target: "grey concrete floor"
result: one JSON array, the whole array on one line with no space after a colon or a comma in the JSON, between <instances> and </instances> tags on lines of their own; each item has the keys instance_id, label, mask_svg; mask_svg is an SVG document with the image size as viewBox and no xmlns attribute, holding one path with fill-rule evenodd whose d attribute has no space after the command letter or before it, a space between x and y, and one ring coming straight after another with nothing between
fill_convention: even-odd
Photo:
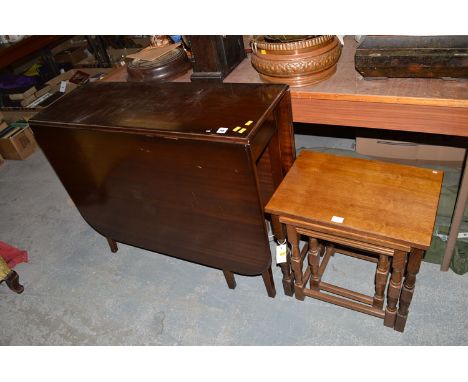
<instances>
[{"instance_id":1,"label":"grey concrete floor","mask_svg":"<svg viewBox=\"0 0 468 382\"><path fill-rule=\"evenodd\" d=\"M120 244L117 254L110 253L105 239L88 226L78 212L42 153L38 151L26 161L7 161L0 171L0 240L29 251L30 261L15 267L26 290L22 295L13 294L4 284L0 285L0 345L466 345L468 337L467 305L468 277L456 275L452 272L442 273L437 265L422 263L406 329L403 334L384 327L382 320L309 298L302 302L282 294L280 268L273 266L277 295L274 299L267 297L261 277L236 276L237 286L235 290L228 289L221 271ZM325 280L368 294L373 294L373 264L337 255L330 261ZM328 141L328 147L352 148L352 140L323 141L317 137L298 137L297 147L324 146Z\"/></svg>"}]
</instances>

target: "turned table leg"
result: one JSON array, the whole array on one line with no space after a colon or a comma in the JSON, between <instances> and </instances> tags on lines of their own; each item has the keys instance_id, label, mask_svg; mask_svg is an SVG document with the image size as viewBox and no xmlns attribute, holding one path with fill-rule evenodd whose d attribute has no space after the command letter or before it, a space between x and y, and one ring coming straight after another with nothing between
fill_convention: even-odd
<instances>
[{"instance_id":1,"label":"turned table leg","mask_svg":"<svg viewBox=\"0 0 468 382\"><path fill-rule=\"evenodd\" d=\"M234 275L232 272L225 270L223 270L223 273L229 288L231 289L235 289L236 285L236 283Z\"/></svg>"},{"instance_id":2,"label":"turned table leg","mask_svg":"<svg viewBox=\"0 0 468 382\"><path fill-rule=\"evenodd\" d=\"M320 290L319 285L321 278L319 270L320 266L320 257L321 247L317 239L309 237L309 241L308 260L311 273L310 282L310 288L316 290Z\"/></svg>"},{"instance_id":3,"label":"turned table leg","mask_svg":"<svg viewBox=\"0 0 468 382\"><path fill-rule=\"evenodd\" d=\"M291 262L289 252L287 255L287 261L284 263L280 263L279 265L281 269L283 277L282 280L283 288L285 295L293 296L294 290L294 281L291 272ZM279 221L279 217L272 214L271 218L272 230L275 237L278 243L282 243L286 241L286 237L283 226Z\"/></svg>"},{"instance_id":4,"label":"turned table leg","mask_svg":"<svg viewBox=\"0 0 468 382\"><path fill-rule=\"evenodd\" d=\"M402 283L402 278L404 270L406 258L406 253L401 251L395 251L393 256L392 263L392 271L387 293L387 306L385 310L384 324L385 326L393 328L395 323L396 315L397 312L396 309L400 294Z\"/></svg>"},{"instance_id":5,"label":"turned table leg","mask_svg":"<svg viewBox=\"0 0 468 382\"><path fill-rule=\"evenodd\" d=\"M266 271L262 273L262 277L269 297L274 298L276 294L276 290L274 284L271 266L266 270Z\"/></svg>"},{"instance_id":6,"label":"turned table leg","mask_svg":"<svg viewBox=\"0 0 468 382\"><path fill-rule=\"evenodd\" d=\"M302 262L300 250L299 245L299 235L296 230L294 226L287 225L287 232L288 240L292 247L292 257L291 262L292 268L294 275L294 285L295 297L299 300L304 300L305 298L303 289L304 287L302 269Z\"/></svg>"},{"instance_id":7,"label":"turned table leg","mask_svg":"<svg viewBox=\"0 0 468 382\"><path fill-rule=\"evenodd\" d=\"M112 253L116 253L118 251L118 247L116 241L114 241L114 240L110 238L106 238L108 242L110 249Z\"/></svg>"},{"instance_id":8,"label":"turned table leg","mask_svg":"<svg viewBox=\"0 0 468 382\"><path fill-rule=\"evenodd\" d=\"M380 255L377 266L375 277L375 294L373 300L373 306L380 309L383 309L384 301L384 297L385 287L387 283L388 276L389 270L389 261L388 256Z\"/></svg>"},{"instance_id":9,"label":"turned table leg","mask_svg":"<svg viewBox=\"0 0 468 382\"><path fill-rule=\"evenodd\" d=\"M404 330L408 314L409 307L413 296L416 280L416 276L419 271L424 252L423 250L417 249L412 249L410 253L404 282L401 293L399 304L399 308L397 314L394 328L398 331L403 332Z\"/></svg>"}]
</instances>

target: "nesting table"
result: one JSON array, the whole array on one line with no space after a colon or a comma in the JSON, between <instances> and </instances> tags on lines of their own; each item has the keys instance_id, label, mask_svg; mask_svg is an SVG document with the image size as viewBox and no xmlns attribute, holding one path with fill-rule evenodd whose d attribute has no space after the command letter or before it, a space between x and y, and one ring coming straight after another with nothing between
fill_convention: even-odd
<instances>
[{"instance_id":1,"label":"nesting table","mask_svg":"<svg viewBox=\"0 0 468 382\"><path fill-rule=\"evenodd\" d=\"M275 236L281 240L285 238L284 226L292 249L292 257L286 262L293 273L287 270L283 273L283 284L286 293L290 295L294 292L297 299L302 300L307 296L345 307L384 319L384 325L400 331L404 329L419 270L424 252L430 246L439 198L443 174L439 171L384 162L345 157L303 150L266 206L266 211L274 216ZM372 297L321 281L330 258L335 252L376 263L375 292ZM302 235L308 243L301 249L299 243ZM387 288L387 303L384 310L385 288ZM306 256L308 264L304 267ZM389 272L391 276L387 287Z\"/></svg>"}]
</instances>

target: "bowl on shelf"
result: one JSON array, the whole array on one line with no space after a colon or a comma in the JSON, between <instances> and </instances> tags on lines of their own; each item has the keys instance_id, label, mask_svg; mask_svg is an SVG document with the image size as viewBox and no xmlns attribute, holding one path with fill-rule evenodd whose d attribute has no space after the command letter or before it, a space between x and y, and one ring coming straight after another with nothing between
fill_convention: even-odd
<instances>
[{"instance_id":1,"label":"bowl on shelf","mask_svg":"<svg viewBox=\"0 0 468 382\"><path fill-rule=\"evenodd\" d=\"M252 51L251 60L252 65L259 73L262 80L273 83L285 83L291 86L304 86L320 82L328 78L334 74L336 70L336 66L342 50L341 44L338 38L333 35L296 36L280 35L268 36L254 36L251 42Z\"/></svg>"}]
</instances>

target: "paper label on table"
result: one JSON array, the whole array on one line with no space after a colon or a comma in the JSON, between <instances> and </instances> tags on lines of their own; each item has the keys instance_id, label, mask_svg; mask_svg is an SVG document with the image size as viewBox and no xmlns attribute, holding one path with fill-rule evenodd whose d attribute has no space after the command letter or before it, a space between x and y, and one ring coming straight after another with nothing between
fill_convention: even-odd
<instances>
[{"instance_id":1,"label":"paper label on table","mask_svg":"<svg viewBox=\"0 0 468 382\"><path fill-rule=\"evenodd\" d=\"M246 126L248 126L254 122L251 120L250 120L246 122L245 125Z\"/></svg>"},{"instance_id":2,"label":"paper label on table","mask_svg":"<svg viewBox=\"0 0 468 382\"><path fill-rule=\"evenodd\" d=\"M236 132L242 128L239 126L236 127L232 130L235 132Z\"/></svg>"},{"instance_id":3,"label":"paper label on table","mask_svg":"<svg viewBox=\"0 0 468 382\"><path fill-rule=\"evenodd\" d=\"M339 223L343 223L344 219L344 217L335 216L334 215L331 219L332 222Z\"/></svg>"},{"instance_id":4,"label":"paper label on table","mask_svg":"<svg viewBox=\"0 0 468 382\"><path fill-rule=\"evenodd\" d=\"M219 129L218 127L217 133L221 134L225 134L228 130L228 128L224 127L220 127Z\"/></svg>"},{"instance_id":5,"label":"paper label on table","mask_svg":"<svg viewBox=\"0 0 468 382\"><path fill-rule=\"evenodd\" d=\"M241 134L245 132L246 130L246 128L242 128L239 132Z\"/></svg>"},{"instance_id":6,"label":"paper label on table","mask_svg":"<svg viewBox=\"0 0 468 382\"><path fill-rule=\"evenodd\" d=\"M287 246L286 244L276 245L276 262L277 264L286 262L287 260Z\"/></svg>"},{"instance_id":7,"label":"paper label on table","mask_svg":"<svg viewBox=\"0 0 468 382\"><path fill-rule=\"evenodd\" d=\"M65 93L67 85L67 81L61 81L59 91L63 93Z\"/></svg>"}]
</instances>

